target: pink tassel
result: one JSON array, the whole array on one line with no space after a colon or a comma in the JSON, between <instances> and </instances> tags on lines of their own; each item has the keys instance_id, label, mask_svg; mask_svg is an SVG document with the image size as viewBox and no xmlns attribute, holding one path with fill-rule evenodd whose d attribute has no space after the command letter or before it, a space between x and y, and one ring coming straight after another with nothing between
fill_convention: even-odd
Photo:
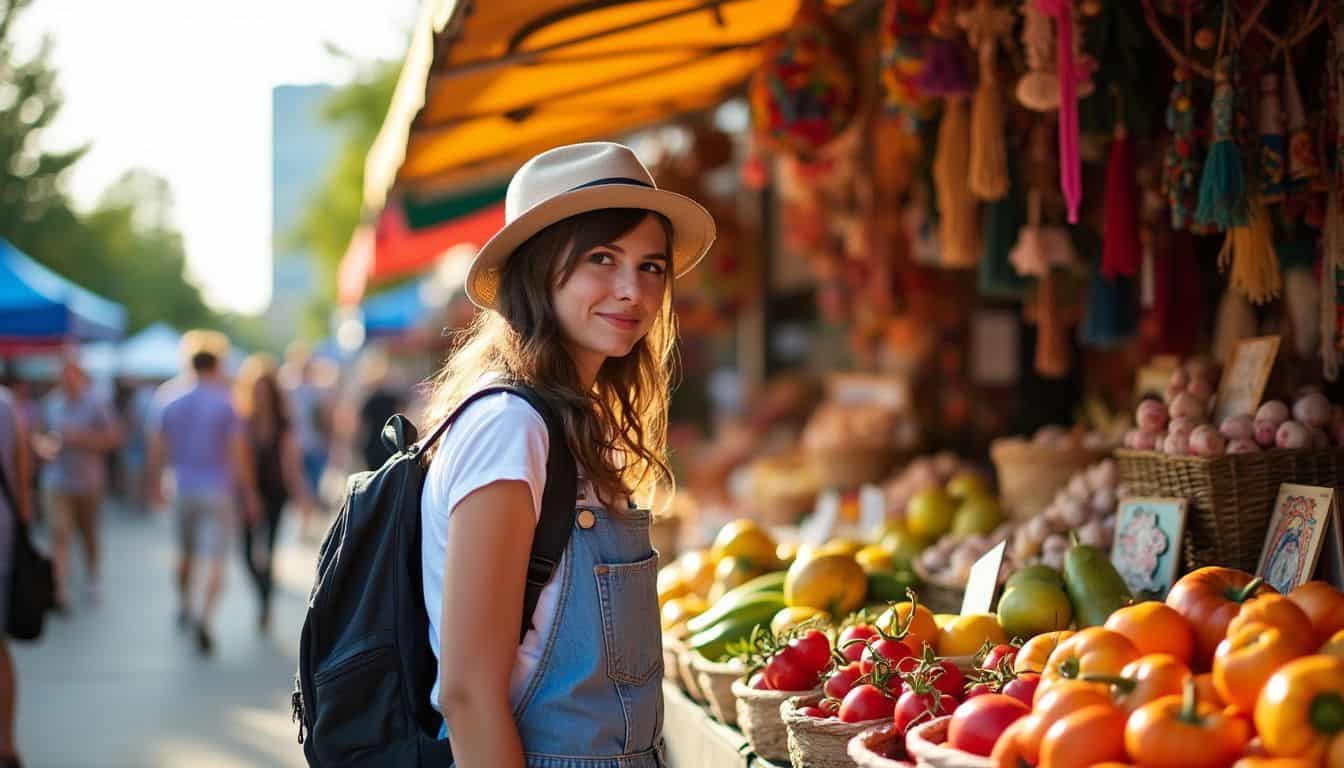
<instances>
[{"instance_id":1,"label":"pink tassel","mask_svg":"<svg viewBox=\"0 0 1344 768\"><path fill-rule=\"evenodd\" d=\"M1036 6L1042 13L1054 17L1058 39L1056 57L1060 91L1059 139L1061 187L1068 207L1068 223L1077 224L1082 195L1077 103L1078 81L1079 75L1075 58L1073 37L1074 31L1072 0L1035 0Z\"/></svg>"}]
</instances>

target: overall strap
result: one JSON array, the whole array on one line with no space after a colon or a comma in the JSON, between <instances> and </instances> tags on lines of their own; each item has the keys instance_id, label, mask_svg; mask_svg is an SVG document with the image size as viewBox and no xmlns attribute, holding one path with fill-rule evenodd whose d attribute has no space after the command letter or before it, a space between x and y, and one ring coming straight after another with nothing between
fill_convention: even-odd
<instances>
[{"instance_id":1,"label":"overall strap","mask_svg":"<svg viewBox=\"0 0 1344 768\"><path fill-rule=\"evenodd\" d=\"M506 392L524 399L543 419L547 427L549 443L546 480L543 492L540 518L535 530L527 572L519 643L532 627L532 619L541 593L554 574L568 544L574 523L577 492L577 468L568 446L563 424L551 406L534 389L519 383L486 387L466 398L434 432L414 449L418 453L433 445L467 406L486 395Z\"/></svg>"}]
</instances>

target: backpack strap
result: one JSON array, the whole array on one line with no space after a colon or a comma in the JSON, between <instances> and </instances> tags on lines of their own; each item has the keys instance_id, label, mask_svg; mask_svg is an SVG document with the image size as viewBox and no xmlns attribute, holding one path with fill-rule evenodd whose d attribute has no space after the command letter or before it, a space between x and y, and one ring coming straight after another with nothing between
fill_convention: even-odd
<instances>
[{"instance_id":1,"label":"backpack strap","mask_svg":"<svg viewBox=\"0 0 1344 768\"><path fill-rule=\"evenodd\" d=\"M541 504L541 515L535 530L527 572L519 644L533 626L532 619L542 591L553 577L570 539L576 512L577 484L577 468L568 446L563 424L554 410L534 389L519 383L487 387L466 398L432 434L413 449L418 454L437 442L460 413L470 404L487 395L506 392L524 399L543 419L547 427L549 442L546 479Z\"/></svg>"}]
</instances>

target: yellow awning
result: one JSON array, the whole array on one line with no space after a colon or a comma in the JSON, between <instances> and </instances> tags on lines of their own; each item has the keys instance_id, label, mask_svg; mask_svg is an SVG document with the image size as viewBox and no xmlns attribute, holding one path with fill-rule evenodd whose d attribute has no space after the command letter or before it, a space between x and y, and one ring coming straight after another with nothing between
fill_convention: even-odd
<instances>
[{"instance_id":1,"label":"yellow awning","mask_svg":"<svg viewBox=\"0 0 1344 768\"><path fill-rule=\"evenodd\" d=\"M678 114L714 106L746 79L759 59L760 44L786 27L798 8L798 0L529 0L525 2L464 2L429 0L425 5L389 114L366 163L366 204L377 211L392 186L451 186L467 179L508 172L532 154L557 144L618 136ZM832 0L829 5L848 5L852 0Z\"/></svg>"}]
</instances>

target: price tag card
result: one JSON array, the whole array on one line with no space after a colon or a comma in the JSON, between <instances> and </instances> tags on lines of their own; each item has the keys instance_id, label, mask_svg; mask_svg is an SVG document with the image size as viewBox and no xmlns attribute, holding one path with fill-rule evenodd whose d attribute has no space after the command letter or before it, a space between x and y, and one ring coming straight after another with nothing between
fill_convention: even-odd
<instances>
[{"instance_id":1,"label":"price tag card","mask_svg":"<svg viewBox=\"0 0 1344 768\"><path fill-rule=\"evenodd\" d=\"M840 493L832 488L819 494L813 514L800 525L800 538L802 542L819 548L830 539L838 525L841 502Z\"/></svg>"},{"instance_id":2,"label":"price tag card","mask_svg":"<svg viewBox=\"0 0 1344 768\"><path fill-rule=\"evenodd\" d=\"M1228 416L1243 414L1253 415L1258 407L1275 362L1280 343L1280 336L1271 336L1243 340L1238 343L1226 365L1220 381L1215 407L1215 423L1219 423Z\"/></svg>"},{"instance_id":3,"label":"price tag card","mask_svg":"<svg viewBox=\"0 0 1344 768\"><path fill-rule=\"evenodd\" d=\"M1002 565L1007 543L1006 539L989 550L972 566L963 597L961 615L990 613L998 583L998 575Z\"/></svg>"},{"instance_id":4,"label":"price tag card","mask_svg":"<svg viewBox=\"0 0 1344 768\"><path fill-rule=\"evenodd\" d=\"M864 536L874 536L886 520L886 499L885 495L880 487L872 484L865 484L860 487L858 499L860 530Z\"/></svg>"}]
</instances>

